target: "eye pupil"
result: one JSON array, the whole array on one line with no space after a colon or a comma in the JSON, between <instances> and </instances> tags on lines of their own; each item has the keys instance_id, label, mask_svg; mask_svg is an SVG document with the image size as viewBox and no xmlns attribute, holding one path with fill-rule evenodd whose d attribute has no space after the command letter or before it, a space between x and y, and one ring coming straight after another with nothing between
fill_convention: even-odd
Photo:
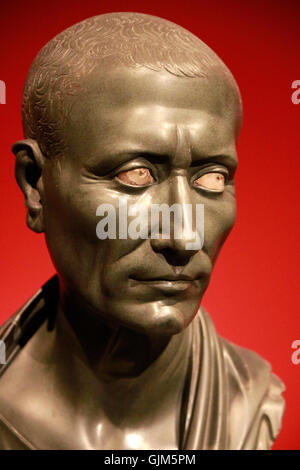
<instances>
[{"instance_id":1,"label":"eye pupil","mask_svg":"<svg viewBox=\"0 0 300 470\"><path fill-rule=\"evenodd\" d=\"M221 192L224 190L225 184L225 177L222 173L212 172L211 173L207 173L201 176L194 181L195 185L203 188L204 189Z\"/></svg>"},{"instance_id":2,"label":"eye pupil","mask_svg":"<svg viewBox=\"0 0 300 470\"><path fill-rule=\"evenodd\" d=\"M153 183L154 180L148 168L137 168L130 170L121 172L117 175L118 179L125 183L129 185L140 186L145 186Z\"/></svg>"}]
</instances>

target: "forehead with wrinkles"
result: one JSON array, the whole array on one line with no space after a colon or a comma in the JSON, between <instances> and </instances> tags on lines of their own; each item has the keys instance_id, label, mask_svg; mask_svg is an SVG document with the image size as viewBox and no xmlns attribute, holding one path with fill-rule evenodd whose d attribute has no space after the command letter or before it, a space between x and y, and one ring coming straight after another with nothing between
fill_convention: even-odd
<instances>
[{"instance_id":1,"label":"forehead with wrinkles","mask_svg":"<svg viewBox=\"0 0 300 470\"><path fill-rule=\"evenodd\" d=\"M24 88L22 108L22 118L25 137L37 140L43 153L49 156L57 156L65 152L64 127L70 116L73 101L84 92L83 86L85 79L97 69L101 68L104 73L112 67L137 69L146 68L159 73L163 71L178 77L193 79L205 79L211 76L220 76L235 98L235 104L240 122L242 114L241 101L238 87L231 73L218 56L204 43L190 32L179 26L161 18L138 13L110 13L87 19L70 27L58 35L45 45L34 61L29 71ZM105 92L105 84L99 86Z\"/></svg>"},{"instance_id":2,"label":"forehead with wrinkles","mask_svg":"<svg viewBox=\"0 0 300 470\"><path fill-rule=\"evenodd\" d=\"M119 154L131 152L146 152L170 156L176 152L175 147L183 139L189 149L195 156L206 155L214 155L231 152L235 147L237 120L235 101L232 91L227 89L218 78L196 79L178 78L164 71L157 73L144 68L137 70L119 68L113 68L108 71L96 70L83 81L82 86L84 90L78 99L72 104L72 111L64 132L64 136L70 155L80 165L88 161L92 164L101 159L105 168L105 155L109 163Z\"/></svg>"}]
</instances>

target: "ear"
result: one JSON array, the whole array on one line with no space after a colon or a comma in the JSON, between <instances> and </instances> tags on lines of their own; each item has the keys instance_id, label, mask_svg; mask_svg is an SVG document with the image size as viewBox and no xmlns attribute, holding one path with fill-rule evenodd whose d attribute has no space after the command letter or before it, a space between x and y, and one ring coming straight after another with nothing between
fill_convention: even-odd
<instances>
[{"instance_id":1,"label":"ear","mask_svg":"<svg viewBox=\"0 0 300 470\"><path fill-rule=\"evenodd\" d=\"M16 179L25 197L25 203L27 211L27 224L30 229L38 233L44 232L43 209L43 188L42 171L45 159L36 141L31 139L26 139L17 142L13 145L12 150L16 157L15 172Z\"/></svg>"}]
</instances>

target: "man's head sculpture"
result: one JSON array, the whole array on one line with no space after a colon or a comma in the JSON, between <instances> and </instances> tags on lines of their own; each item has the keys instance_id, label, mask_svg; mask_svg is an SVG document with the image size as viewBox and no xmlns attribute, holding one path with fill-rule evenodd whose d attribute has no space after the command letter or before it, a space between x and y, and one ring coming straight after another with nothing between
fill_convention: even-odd
<instances>
[{"instance_id":1,"label":"man's head sculpture","mask_svg":"<svg viewBox=\"0 0 300 470\"><path fill-rule=\"evenodd\" d=\"M62 289L81 304L107 321L147 333L167 335L180 332L194 317L208 283L212 267L221 246L234 223L235 215L234 176L237 161L235 145L240 129L242 112L239 90L231 73L215 53L192 33L164 19L137 13L113 13L90 18L67 29L53 39L41 50L29 71L24 90L22 112L25 140L16 143L13 148L17 157L16 174L26 199L28 225L33 231L45 233L49 250L60 277ZM187 250L185 232L176 240L172 234L167 240L160 234L159 239L113 239L99 240L96 235L96 209L101 204L112 204L118 210L120 201L148 206L155 204L204 204L204 244L202 249Z\"/></svg>"},{"instance_id":2,"label":"man's head sculpture","mask_svg":"<svg viewBox=\"0 0 300 470\"><path fill-rule=\"evenodd\" d=\"M212 50L186 30L163 19L136 13L113 13L88 19L62 32L42 49L29 71L23 95L23 123L25 139L12 146L16 157L16 176L26 200L28 226L35 232L44 232L49 250L58 274L45 284L0 330L0 339L6 342L9 353L8 366L1 367L0 408L0 449L250 449L269 448L278 433L283 410L282 383L271 373L269 364L253 352L232 344L218 335L208 314L200 305L219 251L234 223L235 213L234 177L237 164L236 143L242 122L242 107L238 88L230 72Z\"/></svg>"}]
</instances>

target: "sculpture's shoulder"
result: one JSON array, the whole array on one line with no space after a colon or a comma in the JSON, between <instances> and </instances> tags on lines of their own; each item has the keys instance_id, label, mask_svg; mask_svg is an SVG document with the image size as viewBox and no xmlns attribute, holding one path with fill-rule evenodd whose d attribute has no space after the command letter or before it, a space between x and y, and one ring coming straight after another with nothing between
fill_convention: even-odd
<instances>
[{"instance_id":1,"label":"sculpture's shoulder","mask_svg":"<svg viewBox=\"0 0 300 470\"><path fill-rule=\"evenodd\" d=\"M29 300L0 327L0 339L4 345L5 353L5 360L0 365L0 449L17 449L19 450L35 448L26 438L20 429L14 425L14 410L19 408L22 401L19 397L20 391L20 384L22 388L22 377L31 375L31 370L27 367L20 361L20 353L31 338L36 337L36 332L45 321L51 322L51 318L56 310L53 305L57 303L58 295L58 281L57 276L54 276L39 289L35 293Z\"/></svg>"},{"instance_id":2,"label":"sculpture's shoulder","mask_svg":"<svg viewBox=\"0 0 300 470\"><path fill-rule=\"evenodd\" d=\"M51 318L56 311L56 307L58 300L58 278L56 274L50 279L39 289L35 293L29 300L0 327L0 339L5 345L5 353L6 359L4 364L0 364L0 376L8 366L10 366L19 351L29 340L35 333L41 325L47 319L51 324Z\"/></svg>"},{"instance_id":3,"label":"sculpture's shoulder","mask_svg":"<svg viewBox=\"0 0 300 470\"><path fill-rule=\"evenodd\" d=\"M210 316L202 306L197 315L199 328L194 329L198 332L198 340L194 339L194 362L199 370L200 384L210 384L209 387L199 386L196 398L201 405L201 409L206 410L206 414L213 417L212 421L206 420L205 434L208 438L198 442L195 448L224 449L270 449L280 430L282 417L285 405L282 394L285 389L284 384L272 371L269 363L255 352L232 343L218 334ZM199 412L195 419L203 422L203 417ZM210 400L213 392L215 400ZM197 361L197 356L203 359ZM196 333L193 338L197 338Z\"/></svg>"},{"instance_id":4,"label":"sculpture's shoulder","mask_svg":"<svg viewBox=\"0 0 300 470\"><path fill-rule=\"evenodd\" d=\"M244 449L270 449L280 430L282 418L285 407L285 402L282 395L285 390L284 384L272 371L270 363L253 351L234 344L218 335L223 355L226 373L226 381L228 386L229 419L231 426L231 444L234 449L240 446ZM245 416L244 421L238 417ZM243 443L240 442L243 435Z\"/></svg>"}]
</instances>

